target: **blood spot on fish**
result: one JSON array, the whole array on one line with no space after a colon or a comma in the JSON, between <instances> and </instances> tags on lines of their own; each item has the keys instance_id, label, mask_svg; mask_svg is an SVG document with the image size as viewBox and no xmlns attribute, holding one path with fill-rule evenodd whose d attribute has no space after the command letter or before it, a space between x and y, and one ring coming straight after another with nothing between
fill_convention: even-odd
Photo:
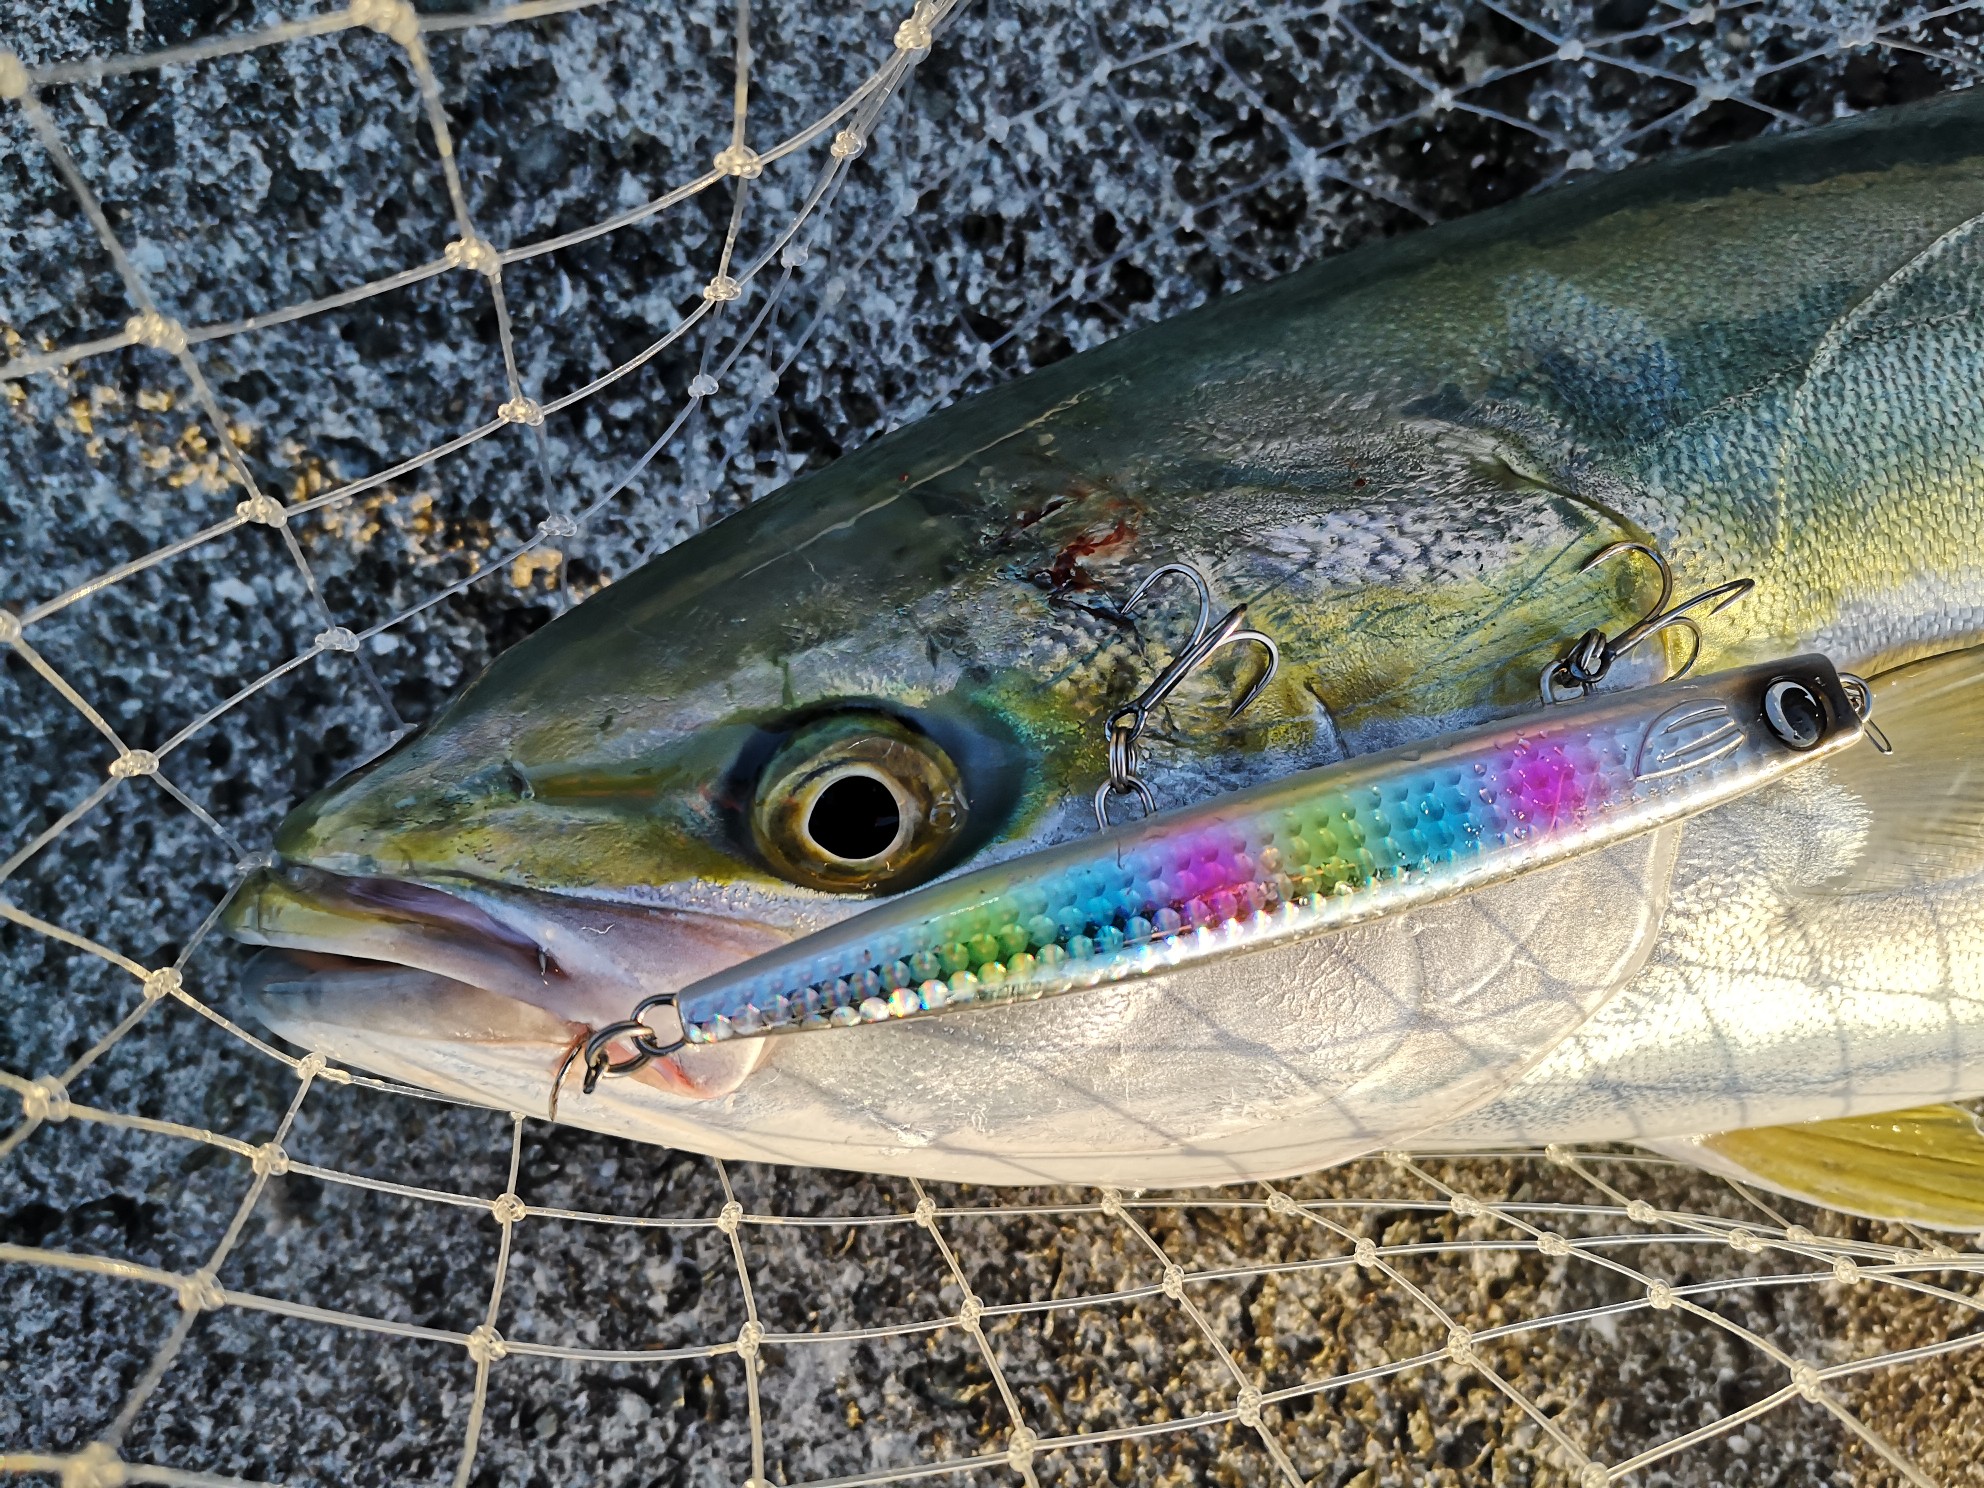
<instances>
[{"instance_id":1,"label":"blood spot on fish","mask_svg":"<svg viewBox=\"0 0 1984 1488\"><path fill-rule=\"evenodd\" d=\"M1123 516L1106 529L1090 528L1063 546L1045 569L1029 576L1030 582L1054 596L1099 588L1099 583L1084 565L1083 560L1130 542L1135 537L1135 526L1129 518Z\"/></svg>"}]
</instances>

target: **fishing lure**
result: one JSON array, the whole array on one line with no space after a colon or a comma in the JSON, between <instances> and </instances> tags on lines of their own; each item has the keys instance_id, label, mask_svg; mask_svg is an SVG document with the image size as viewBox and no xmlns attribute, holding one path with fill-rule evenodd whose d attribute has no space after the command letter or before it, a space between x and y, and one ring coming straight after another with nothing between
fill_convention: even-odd
<instances>
[{"instance_id":1,"label":"fishing lure","mask_svg":"<svg viewBox=\"0 0 1984 1488\"><path fill-rule=\"evenodd\" d=\"M915 1017L957 1009L1053 996L1321 932L1457 895L1692 815L1757 789L1862 738L1864 696L1821 655L1813 655L1566 703L1546 712L1324 767L934 884L674 993L650 998L596 1040L633 1037L640 1052L627 1061L588 1060L588 1079L689 1044ZM672 1004L683 1027L679 1042L658 1044L643 1016Z\"/></svg>"}]
</instances>

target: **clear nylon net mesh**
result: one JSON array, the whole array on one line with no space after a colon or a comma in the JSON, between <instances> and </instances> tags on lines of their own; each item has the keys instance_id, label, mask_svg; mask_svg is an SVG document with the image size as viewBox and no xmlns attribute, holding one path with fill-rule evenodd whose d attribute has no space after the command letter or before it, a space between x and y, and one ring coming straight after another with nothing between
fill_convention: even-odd
<instances>
[{"instance_id":1,"label":"clear nylon net mesh","mask_svg":"<svg viewBox=\"0 0 1984 1488\"><path fill-rule=\"evenodd\" d=\"M1 641L0 1082L20 1107L0 1140L0 1471L51 1483L863 1483L1959 1483L1976 1470L1979 1258L1930 1236L1785 1205L1624 1150L1376 1159L1277 1186L1172 1194L972 1189L712 1162L435 1099L270 1044L229 1016L237 954L211 933L216 911L290 802L422 720L494 653L713 517L957 396L1330 252L1670 148L1791 127L1968 83L1984 64L1977 3L1229 4L675 6L544 0L483 12L203 0L86 0L10 12L0 61Z\"/></svg>"}]
</instances>

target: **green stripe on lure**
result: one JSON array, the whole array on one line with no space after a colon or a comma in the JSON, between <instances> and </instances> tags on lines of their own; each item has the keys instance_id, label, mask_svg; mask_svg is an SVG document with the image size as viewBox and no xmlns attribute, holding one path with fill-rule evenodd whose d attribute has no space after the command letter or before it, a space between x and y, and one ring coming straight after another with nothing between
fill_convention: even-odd
<instances>
[{"instance_id":1,"label":"green stripe on lure","mask_svg":"<svg viewBox=\"0 0 1984 1488\"><path fill-rule=\"evenodd\" d=\"M896 1019L1074 992L1199 961L1240 954L1449 898L1691 816L1772 783L1862 739L1855 697L1826 657L1814 655L1567 704L1513 723L1483 727L1307 772L932 885L682 990L674 1006L690 1043Z\"/></svg>"}]
</instances>

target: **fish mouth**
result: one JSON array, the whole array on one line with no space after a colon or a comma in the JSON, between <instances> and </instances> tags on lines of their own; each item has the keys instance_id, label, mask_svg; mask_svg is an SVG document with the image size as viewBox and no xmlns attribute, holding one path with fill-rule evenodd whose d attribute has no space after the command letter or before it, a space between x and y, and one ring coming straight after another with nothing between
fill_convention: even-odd
<instances>
[{"instance_id":1,"label":"fish mouth","mask_svg":"<svg viewBox=\"0 0 1984 1488\"><path fill-rule=\"evenodd\" d=\"M627 1018L640 1000L672 991L790 940L792 932L753 921L676 908L591 900L466 879L440 882L340 873L296 863L257 870L231 900L222 924L237 941L267 947L247 968L246 987L260 1022L302 1046L385 1073L404 1073L393 1050L497 1048L524 1083L541 1067L542 1089L522 1100L506 1080L502 1103L555 1111L557 1087L572 1050L597 1027ZM645 1083L671 1095L704 1100L732 1089L757 1059L714 1061L686 1048L641 1074ZM647 1018L664 1041L674 1037L673 1011L661 1006ZM449 1086L431 1067L431 1056L416 1072L416 1083ZM471 1082L458 1092L487 1102L500 1093Z\"/></svg>"}]
</instances>

